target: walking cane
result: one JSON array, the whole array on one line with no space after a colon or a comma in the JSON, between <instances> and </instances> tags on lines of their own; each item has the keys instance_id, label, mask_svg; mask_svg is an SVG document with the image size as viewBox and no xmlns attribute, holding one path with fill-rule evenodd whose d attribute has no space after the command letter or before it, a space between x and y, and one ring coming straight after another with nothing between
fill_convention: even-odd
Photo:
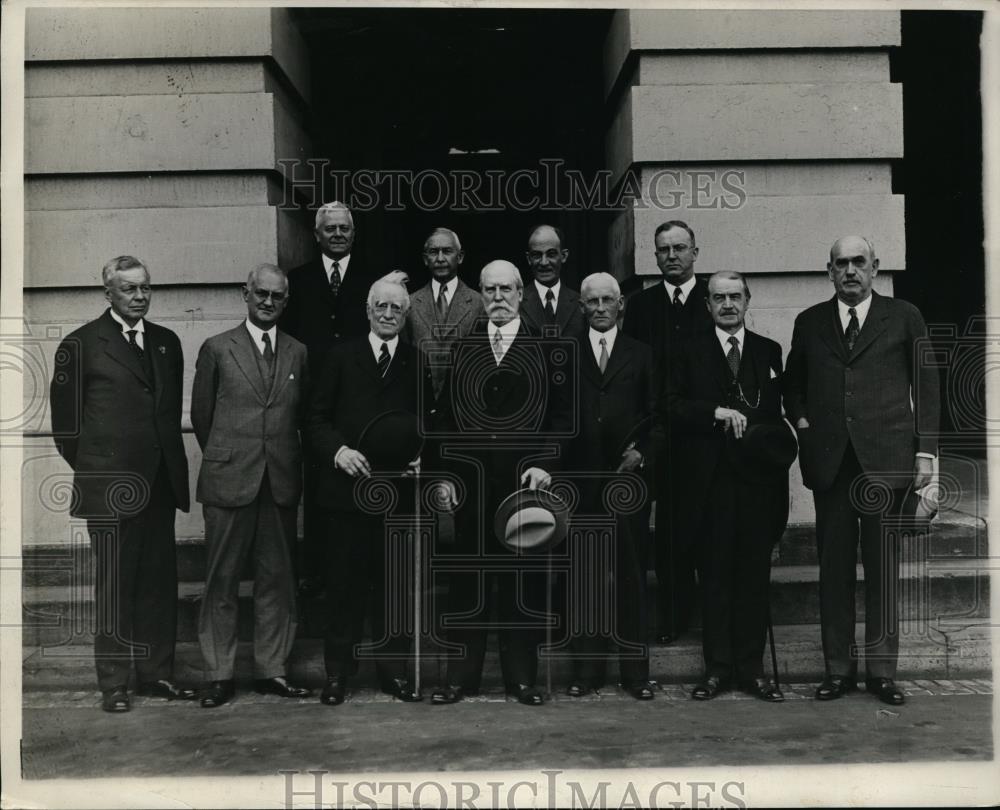
<instances>
[{"instance_id":1,"label":"walking cane","mask_svg":"<svg viewBox=\"0 0 1000 810\"><path fill-rule=\"evenodd\" d=\"M419 467L414 476L414 622L414 692L419 695L421 687L421 674L422 594L421 588L422 580L422 568L420 514L420 474Z\"/></svg>"},{"instance_id":2,"label":"walking cane","mask_svg":"<svg viewBox=\"0 0 1000 810\"><path fill-rule=\"evenodd\" d=\"M767 616L767 626L774 680L775 688L780 689L778 666L775 647L772 618L771 617L770 603L768 601Z\"/></svg>"}]
</instances>

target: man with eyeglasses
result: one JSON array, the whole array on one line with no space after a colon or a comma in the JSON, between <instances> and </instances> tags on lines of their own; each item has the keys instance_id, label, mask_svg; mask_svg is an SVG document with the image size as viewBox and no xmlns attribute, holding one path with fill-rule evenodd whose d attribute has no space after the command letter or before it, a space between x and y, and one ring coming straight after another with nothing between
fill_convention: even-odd
<instances>
[{"instance_id":1,"label":"man with eyeglasses","mask_svg":"<svg viewBox=\"0 0 1000 810\"><path fill-rule=\"evenodd\" d=\"M201 707L212 708L226 703L236 694L234 677L238 635L239 583L248 556L254 569L254 600L253 667L256 692L291 698L305 697L311 692L288 681L286 665L296 632L296 589L292 556L296 533L297 508L302 488L302 453L299 431L304 415L309 376L306 347L276 326L290 296L286 274L275 265L260 264L251 271L241 293L248 313L245 322L204 342L199 353L192 392L191 422L203 455L195 497L203 504L207 554L205 588L197 628L207 681L201 695Z\"/></svg>"},{"instance_id":2,"label":"man with eyeglasses","mask_svg":"<svg viewBox=\"0 0 1000 810\"><path fill-rule=\"evenodd\" d=\"M426 239L422 252L423 261L431 275L430 282L410 296L411 303L402 334L403 339L423 352L432 374L435 396L439 395L446 374L448 352L457 340L469 334L478 318L484 314L481 297L458 278L458 271L464 259L464 253L457 233L445 228L435 228Z\"/></svg>"},{"instance_id":3,"label":"man with eyeglasses","mask_svg":"<svg viewBox=\"0 0 1000 810\"><path fill-rule=\"evenodd\" d=\"M663 281L630 296L626 303L623 332L649 345L653 351L655 367L664 375L668 373L674 359L683 352L686 340L693 335L710 331L713 323L707 308L707 284L693 274L699 251L693 231L685 222L674 220L659 224L654 234L655 256ZM659 463L654 474L656 503L655 538L655 562L657 577L658 643L670 644L687 631L696 590L693 551L694 538L684 535L676 528L688 507L676 494L675 483L685 476L685 470L672 458L671 443L677 432L667 424L665 444L658 454Z\"/></svg>"},{"instance_id":4,"label":"man with eyeglasses","mask_svg":"<svg viewBox=\"0 0 1000 810\"><path fill-rule=\"evenodd\" d=\"M587 328L580 309L578 293L565 285L561 278L562 269L569 257L569 250L564 247L564 235L561 229L548 225L540 225L533 230L529 236L526 258L534 281L525 288L521 309L521 316L532 330L538 334L543 334L552 329L557 336L581 337Z\"/></svg>"},{"instance_id":5,"label":"man with eyeglasses","mask_svg":"<svg viewBox=\"0 0 1000 810\"><path fill-rule=\"evenodd\" d=\"M429 419L433 399L430 376L422 372L415 348L398 339L411 303L402 281L382 278L370 287L367 310L370 328L368 334L338 346L329 354L309 404L308 435L320 464L319 493L325 529L326 557L324 568L328 598L328 611L324 642L324 660L327 680L319 700L332 707L344 702L350 682L359 668L358 649L367 615L370 619L373 643L370 649L382 691L408 703L422 699L406 669L411 638L396 619L404 603L411 604L400 581L403 571L397 535L389 533L385 510L379 511L374 502L391 489L396 506L392 514L396 523L414 496L397 478L378 477L383 472L361 447L368 426L385 424L386 416L412 415L418 425ZM409 459L409 472L419 472L420 459ZM374 473L376 490L365 489Z\"/></svg>"},{"instance_id":6,"label":"man with eyeglasses","mask_svg":"<svg viewBox=\"0 0 1000 810\"><path fill-rule=\"evenodd\" d=\"M702 625L704 676L691 693L695 700L709 700L732 684L766 703L784 700L778 686L764 677L763 653L766 640L771 549L783 533L788 517L788 467L794 459L794 438L781 416L781 348L776 342L744 328L751 293L744 277L733 271L719 271L709 279L707 308L715 324L714 330L691 337L685 350L674 358L661 403L676 430L673 446L675 464L685 471L673 485L685 504L678 527L685 535L698 538L699 568L702 578Z\"/></svg>"}]
</instances>

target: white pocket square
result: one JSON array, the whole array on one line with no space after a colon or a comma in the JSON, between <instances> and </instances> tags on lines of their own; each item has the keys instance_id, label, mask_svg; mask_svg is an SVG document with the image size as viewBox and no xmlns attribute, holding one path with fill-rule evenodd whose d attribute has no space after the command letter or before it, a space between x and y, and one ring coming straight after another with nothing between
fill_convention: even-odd
<instances>
[{"instance_id":1,"label":"white pocket square","mask_svg":"<svg viewBox=\"0 0 1000 810\"><path fill-rule=\"evenodd\" d=\"M778 375L773 368L770 369L770 379L774 379L778 377Z\"/></svg>"},{"instance_id":2,"label":"white pocket square","mask_svg":"<svg viewBox=\"0 0 1000 810\"><path fill-rule=\"evenodd\" d=\"M289 375L289 379L294 379L295 377L294 373L292 373ZM772 374L773 376L773 371Z\"/></svg>"}]
</instances>

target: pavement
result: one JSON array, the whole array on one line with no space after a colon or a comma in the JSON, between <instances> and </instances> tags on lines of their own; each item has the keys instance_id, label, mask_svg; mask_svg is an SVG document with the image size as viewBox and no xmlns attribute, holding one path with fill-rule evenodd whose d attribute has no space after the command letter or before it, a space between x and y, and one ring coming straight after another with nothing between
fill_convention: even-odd
<instances>
[{"instance_id":1,"label":"pavement","mask_svg":"<svg viewBox=\"0 0 1000 810\"><path fill-rule=\"evenodd\" d=\"M579 700L555 694L542 708L525 707L494 691L449 707L402 703L370 690L356 690L341 707L324 707L316 699L289 700L241 691L232 703L209 711L194 703L135 698L130 714L113 715L102 712L95 691L37 691L24 694L22 764L24 779L110 777L275 775L279 770L343 772L503 770L553 768L651 768L734 765L749 766L839 763L899 763L919 761L983 762L993 759L992 682L987 679L898 681L909 697L902 707L888 707L862 691L825 704L811 699L815 683L784 684L785 703L768 705L743 694L727 693L704 704L688 698L692 684L666 684L651 702L637 702L616 688Z\"/></svg>"}]
</instances>

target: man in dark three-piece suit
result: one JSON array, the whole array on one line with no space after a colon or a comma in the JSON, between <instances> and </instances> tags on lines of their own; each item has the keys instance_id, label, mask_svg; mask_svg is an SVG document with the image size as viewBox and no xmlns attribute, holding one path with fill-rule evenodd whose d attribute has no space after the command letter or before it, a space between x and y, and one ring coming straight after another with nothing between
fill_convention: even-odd
<instances>
[{"instance_id":1,"label":"man in dark three-piece suit","mask_svg":"<svg viewBox=\"0 0 1000 810\"><path fill-rule=\"evenodd\" d=\"M319 257L288 272L289 300L278 324L279 328L307 346L310 372L315 379L324 367L326 354L340 342L365 335L369 329L365 308L365 298L375 278L352 253L356 233L352 212L341 201L323 204L316 212L314 237L321 251ZM324 551L320 505L316 503L317 462L306 448L303 506L303 558L305 578L303 589L304 594L317 594L321 589L321 577L314 573L322 570Z\"/></svg>"},{"instance_id":2,"label":"man in dark three-piece suit","mask_svg":"<svg viewBox=\"0 0 1000 810\"><path fill-rule=\"evenodd\" d=\"M691 693L694 699L709 700L734 681L739 688L769 703L784 700L779 688L763 676L763 652L766 641L771 550L785 529L788 515L788 467L794 459L794 437L781 416L781 348L776 342L745 329L744 321L751 294L741 274L721 270L708 280L708 307L716 327L711 332L690 336L684 351L674 358L660 408L669 411L674 428L673 459L678 476L671 485L686 507L678 513L678 530L696 541L702 589L704 676ZM778 442L791 449L782 461L773 461L768 454Z\"/></svg>"},{"instance_id":3,"label":"man in dark three-piece suit","mask_svg":"<svg viewBox=\"0 0 1000 810\"><path fill-rule=\"evenodd\" d=\"M904 703L904 694L894 683L898 652L898 536L884 531L885 522L897 516L908 489L920 489L931 481L939 418L939 391L936 370L919 365L918 343L928 332L920 312L907 302L878 295L871 288L880 264L868 239L850 235L833 243L827 268L836 293L832 299L805 310L796 318L786 374L785 406L798 433L803 481L814 493L820 573L821 618L826 674L815 695L818 700L836 699L857 687L854 593L857 549L860 542L865 584L865 657L867 690L891 706Z\"/></svg>"},{"instance_id":4,"label":"man in dark three-piece suit","mask_svg":"<svg viewBox=\"0 0 1000 810\"><path fill-rule=\"evenodd\" d=\"M632 295L626 303L623 327L624 333L651 346L654 362L661 380L668 379L672 362L684 349L685 342L689 336L712 331L712 321L706 306L707 284L694 276L694 266L699 252L692 229L682 221L669 221L658 226L654 234L655 257L664 281ZM673 485L685 473L673 458L672 445L677 433L667 421L664 445L659 454L654 491L656 499L655 554L657 579L658 643L669 644L687 630L695 594L695 563L693 553L694 538L683 533L685 504L678 497Z\"/></svg>"},{"instance_id":5,"label":"man in dark three-piece suit","mask_svg":"<svg viewBox=\"0 0 1000 810\"><path fill-rule=\"evenodd\" d=\"M580 339L577 357L577 395L578 433L566 444L562 472L575 481L581 495L576 514L602 516L615 509L608 494L611 487L637 488L620 499L628 503L628 514L616 513L611 554L590 553L574 544L588 542L572 532L570 553L579 556L572 566L584 585L576 596L570 587L569 603L565 607L570 633L574 675L566 693L577 698L603 686L608 644L613 640L618 655L621 685L636 699L649 700L655 696L649 682L647 631L646 547L648 543L649 499L643 480L652 472L658 424L654 425L654 407L656 392L651 348L621 332L616 322L623 302L618 282L606 272L587 276L581 286L581 307L589 327ZM588 622L587 617L599 615L604 604L613 612L613 621ZM611 583L605 567L594 565L595 559L612 559ZM615 598L609 598L609 583Z\"/></svg>"},{"instance_id":6,"label":"man in dark three-piece suit","mask_svg":"<svg viewBox=\"0 0 1000 810\"><path fill-rule=\"evenodd\" d=\"M385 513L365 505L367 496L357 486L379 471L361 447L366 431L387 415L411 414L415 424L424 424L434 400L429 373L421 374L417 351L397 337L406 319L409 300L404 285L383 279L374 283L368 296L370 330L367 336L342 343L330 351L310 402L308 435L319 463L318 493L325 519L326 577L328 612L324 643L324 658L327 680L320 699L326 706L343 703L349 682L358 670L357 646L361 643L366 615L371 617L371 640L381 690L407 702L422 699L406 672L411 637L397 625L401 606L408 599L404 586L394 590L386 584L398 580L403 569L397 541L387 533ZM399 481L391 481L401 513L413 499L412 487L401 486ZM412 472L419 471L419 458L406 459Z\"/></svg>"},{"instance_id":7,"label":"man in dark three-piece suit","mask_svg":"<svg viewBox=\"0 0 1000 810\"><path fill-rule=\"evenodd\" d=\"M456 551L468 569L451 572L447 611L443 621L449 643L459 645L460 652L449 658L445 685L432 694L432 703L450 704L479 691L489 628L498 628L501 669L507 692L526 705L539 706L545 699L536 685L538 646L542 642L546 603L546 570L509 550L494 536L493 519L501 502L516 490L544 488L550 484L550 470L560 463L557 435L570 435L568 375L553 368L553 343L534 340L518 313L523 294L520 274L512 263L493 260L480 271L480 289L487 319L455 347L451 370L437 403L443 468L467 484L456 517ZM453 506L457 501L453 487L448 496ZM562 364L567 365L571 352L566 352ZM495 603L497 617L490 616Z\"/></svg>"},{"instance_id":8,"label":"man in dark three-piece suit","mask_svg":"<svg viewBox=\"0 0 1000 810\"><path fill-rule=\"evenodd\" d=\"M289 296L286 274L274 265L261 264L251 272L242 292L248 318L235 328L207 339L199 352L192 394L191 421L203 455L196 495L204 510L207 556L205 590L198 622L198 633L208 684L201 696L201 706L211 708L224 704L235 694L234 675L237 641L240 578L249 556L254 570L254 673L256 691L287 697L305 697L310 691L293 685L286 679L286 663L294 641L297 624L295 575L293 561L297 508L302 489L302 453L299 435L309 383L309 372L305 346L275 326Z\"/></svg>"},{"instance_id":9,"label":"man in dark three-piece suit","mask_svg":"<svg viewBox=\"0 0 1000 810\"><path fill-rule=\"evenodd\" d=\"M132 256L119 256L103 267L102 278L110 308L100 317L69 334L56 353L59 366L51 384L50 397L53 430L59 451L75 472L71 516L85 519L95 559L95 608L100 621L94 643L97 673L104 711L121 712L130 710L128 690L133 657L138 678L138 694L169 698L193 699L194 692L171 683L176 639L177 581L174 520L176 509L189 509L188 470L181 432L183 354L176 333L145 320L151 298L149 273L143 264Z\"/></svg>"},{"instance_id":10,"label":"man in dark three-piece suit","mask_svg":"<svg viewBox=\"0 0 1000 810\"><path fill-rule=\"evenodd\" d=\"M458 235L449 229L439 228L433 231L424 243L423 260L432 277L430 282L410 296L410 308L400 337L423 353L432 376L435 396L439 395L449 366L449 351L456 341L469 334L477 320L484 315L482 300L478 293L462 282L457 275L464 256Z\"/></svg>"},{"instance_id":11,"label":"man in dark three-piece suit","mask_svg":"<svg viewBox=\"0 0 1000 810\"><path fill-rule=\"evenodd\" d=\"M535 334L549 334L553 329L556 335L575 338L582 336L586 328L585 322L579 306L579 294L561 281L561 271L569 256L569 251L564 245L564 235L561 229L547 225L539 225L529 235L526 257L532 277L532 282L526 285L520 311L522 319Z\"/></svg>"}]
</instances>

